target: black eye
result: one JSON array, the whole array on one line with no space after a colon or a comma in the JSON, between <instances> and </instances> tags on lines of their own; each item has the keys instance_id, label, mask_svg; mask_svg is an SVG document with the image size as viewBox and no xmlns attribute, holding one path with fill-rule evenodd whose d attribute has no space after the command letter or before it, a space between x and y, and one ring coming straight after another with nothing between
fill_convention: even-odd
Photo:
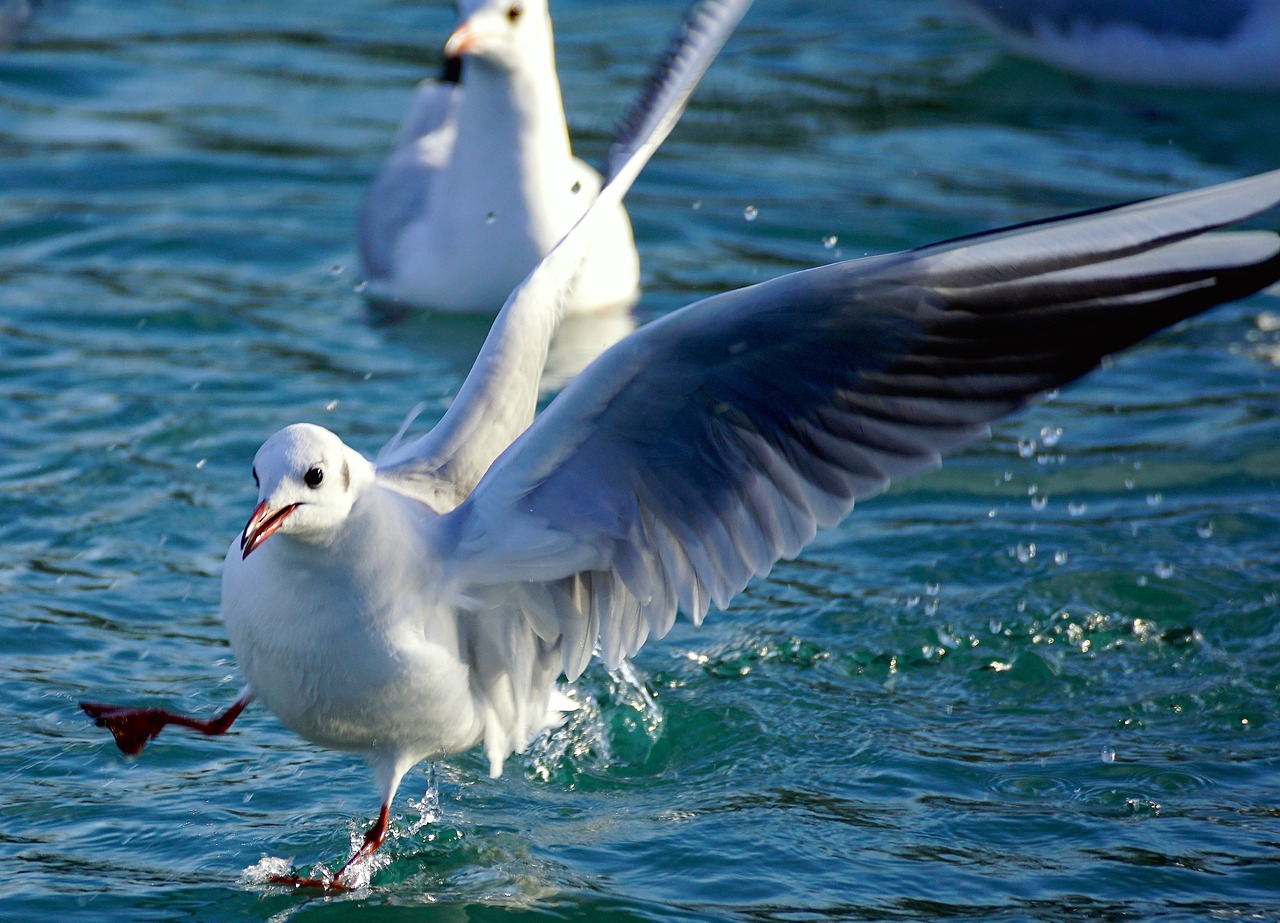
<instances>
[{"instance_id":1,"label":"black eye","mask_svg":"<svg viewBox=\"0 0 1280 923\"><path fill-rule=\"evenodd\" d=\"M255 466L252 470L252 476L256 486L260 486L260 480Z\"/></svg>"},{"instance_id":2,"label":"black eye","mask_svg":"<svg viewBox=\"0 0 1280 923\"><path fill-rule=\"evenodd\" d=\"M508 8L507 15L508 20L513 23L517 21L522 15L524 11L523 5L520 3L514 3Z\"/></svg>"},{"instance_id":3,"label":"black eye","mask_svg":"<svg viewBox=\"0 0 1280 923\"><path fill-rule=\"evenodd\" d=\"M308 487L313 489L318 488L323 481L324 477L324 471L319 467L312 467L304 474L304 481Z\"/></svg>"}]
</instances>

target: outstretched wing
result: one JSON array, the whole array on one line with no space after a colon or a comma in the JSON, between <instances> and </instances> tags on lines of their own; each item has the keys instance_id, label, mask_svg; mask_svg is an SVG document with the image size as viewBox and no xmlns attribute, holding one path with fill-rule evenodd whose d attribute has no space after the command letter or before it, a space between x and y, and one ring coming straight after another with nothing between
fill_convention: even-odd
<instances>
[{"instance_id":1,"label":"outstretched wing","mask_svg":"<svg viewBox=\"0 0 1280 923\"><path fill-rule=\"evenodd\" d=\"M598 646L610 665L670 628L679 607L697 623L712 604L723 608L751 577L801 550L819 528L835 525L862 498L882 490L891 480L936 465L942 455L986 433L989 422L1093 368L1102 357L1211 306L1252 293L1280 278L1280 238L1270 232L1204 233L1273 207L1280 198L1280 171L1208 189L987 234L903 253L825 266L707 299L654 322L613 347L577 378L495 464L465 503L433 524L450 599L484 617L526 619L530 643L560 646L564 671L573 678Z\"/></svg>"},{"instance_id":2,"label":"outstretched wing","mask_svg":"<svg viewBox=\"0 0 1280 923\"><path fill-rule=\"evenodd\" d=\"M613 151L611 180L575 226L508 298L458 395L441 421L427 434L404 445L395 440L378 455L379 480L388 487L420 499L440 511L451 509L468 495L492 462L534 420L539 384L550 341L562 318L564 303L594 234L593 223L618 205L640 171L677 122L694 88L752 0L699 0L689 17L690 39L687 52L676 57L650 94L651 102L622 146Z\"/></svg>"},{"instance_id":3,"label":"outstretched wing","mask_svg":"<svg viewBox=\"0 0 1280 923\"><path fill-rule=\"evenodd\" d=\"M750 0L744 2L693 3L687 11L681 25L632 106L616 126L602 174L607 182L612 181L651 131L655 121L663 119L675 95L682 97L681 105L713 60L750 5Z\"/></svg>"}]
</instances>

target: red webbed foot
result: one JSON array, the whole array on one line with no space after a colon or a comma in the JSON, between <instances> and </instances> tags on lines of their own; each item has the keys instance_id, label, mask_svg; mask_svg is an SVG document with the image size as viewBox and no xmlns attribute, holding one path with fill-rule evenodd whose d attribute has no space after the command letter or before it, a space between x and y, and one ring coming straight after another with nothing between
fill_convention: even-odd
<instances>
[{"instance_id":1,"label":"red webbed foot","mask_svg":"<svg viewBox=\"0 0 1280 923\"><path fill-rule=\"evenodd\" d=\"M343 892L352 890L336 876L330 878L306 877L295 875L272 875L267 879L271 884L284 885L296 888L313 888L336 892Z\"/></svg>"},{"instance_id":2,"label":"red webbed foot","mask_svg":"<svg viewBox=\"0 0 1280 923\"><path fill-rule=\"evenodd\" d=\"M200 719L173 713L157 708L132 708L85 702L79 703L81 709L94 720L98 726L107 728L112 734L120 750L127 755L136 756L149 741L157 736L166 725L175 724L210 736L224 734L251 700L251 695L243 694L222 714L210 719Z\"/></svg>"},{"instance_id":3,"label":"red webbed foot","mask_svg":"<svg viewBox=\"0 0 1280 923\"><path fill-rule=\"evenodd\" d=\"M343 892L353 889L342 880L347 871L371 855L380 848L386 839L389 825L389 802L382 805L378 818L366 833L362 845L333 876L326 878L291 875L270 875L268 881L273 884L285 885L297 888L317 888L330 891Z\"/></svg>"},{"instance_id":4,"label":"red webbed foot","mask_svg":"<svg viewBox=\"0 0 1280 923\"><path fill-rule=\"evenodd\" d=\"M163 710L151 708L143 709L134 709L96 703L80 702L80 708L99 726L109 729L122 753L132 756L139 754L147 743L159 734L170 719Z\"/></svg>"}]
</instances>

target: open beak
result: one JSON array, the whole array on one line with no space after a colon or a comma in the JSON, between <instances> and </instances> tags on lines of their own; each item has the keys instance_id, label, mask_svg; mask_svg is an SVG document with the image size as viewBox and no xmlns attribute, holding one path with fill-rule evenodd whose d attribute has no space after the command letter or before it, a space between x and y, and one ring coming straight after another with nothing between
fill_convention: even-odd
<instances>
[{"instance_id":1,"label":"open beak","mask_svg":"<svg viewBox=\"0 0 1280 923\"><path fill-rule=\"evenodd\" d=\"M265 501L258 504L246 525L241 537L242 559L246 558L281 526L286 518L301 504L295 502L272 511Z\"/></svg>"},{"instance_id":2,"label":"open beak","mask_svg":"<svg viewBox=\"0 0 1280 923\"><path fill-rule=\"evenodd\" d=\"M443 49L444 56L448 59L457 59L470 52L477 42L478 35L467 23L463 23L450 35Z\"/></svg>"}]
</instances>

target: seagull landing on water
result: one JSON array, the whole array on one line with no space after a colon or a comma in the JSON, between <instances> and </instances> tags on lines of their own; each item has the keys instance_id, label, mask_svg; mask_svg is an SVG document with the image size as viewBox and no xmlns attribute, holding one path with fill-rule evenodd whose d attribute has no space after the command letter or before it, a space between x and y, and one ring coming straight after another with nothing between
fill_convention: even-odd
<instances>
[{"instance_id":1,"label":"seagull landing on water","mask_svg":"<svg viewBox=\"0 0 1280 923\"><path fill-rule=\"evenodd\" d=\"M83 705L132 754L169 723L221 734L254 698L309 741L363 755L375 775L382 805L360 848L332 878L274 877L277 883L342 889L353 866L382 845L399 780L413 764L483 746L492 776L536 734L562 720L559 675L576 680L596 650L610 667L670 629L679 610L696 624L781 558L796 556L821 528L834 526L862 499L987 433L988 423L1095 368L1102 357L1219 303L1252 294L1280 278L1280 235L1264 231L1209 233L1280 204L1280 171L1146 202L983 234L907 252L827 265L703 300L652 322L607 351L534 418L539 373L565 292L593 237L593 220L616 204L677 114L694 78L680 65L656 115L584 219L509 299L456 399L436 428L409 443L396 438L371 462L323 427L297 423L270 436L253 459L259 501L223 565L223 618L247 687L226 714L203 721L154 709ZM712 17L707 34L719 42L727 25ZM738 14L729 0L708 7Z\"/></svg>"},{"instance_id":2,"label":"seagull landing on water","mask_svg":"<svg viewBox=\"0 0 1280 923\"><path fill-rule=\"evenodd\" d=\"M966 0L986 25L1003 36L1017 52L1087 76L1130 83L1246 90L1280 89L1280 0L1083 0Z\"/></svg>"},{"instance_id":3,"label":"seagull landing on water","mask_svg":"<svg viewBox=\"0 0 1280 923\"><path fill-rule=\"evenodd\" d=\"M360 252L369 298L448 312L496 313L511 292L580 218L603 186L600 174L572 154L555 62L551 20L545 0L476 0L461 4L465 18L445 44L446 76L422 85L391 152L363 202L359 222ZM639 262L626 209L618 200L596 220L596 234L565 307L568 313L631 305L638 297Z\"/></svg>"}]
</instances>

